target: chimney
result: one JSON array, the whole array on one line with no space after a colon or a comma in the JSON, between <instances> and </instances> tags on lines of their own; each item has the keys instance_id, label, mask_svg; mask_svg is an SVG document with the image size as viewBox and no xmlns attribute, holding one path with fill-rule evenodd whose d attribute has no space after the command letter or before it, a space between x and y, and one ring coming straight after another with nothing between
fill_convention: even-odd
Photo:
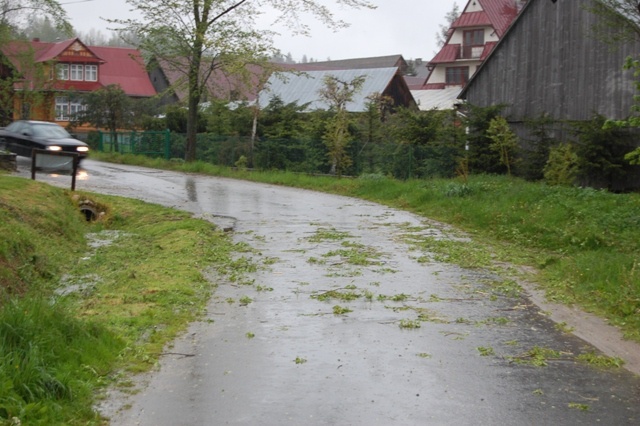
<instances>
[{"instance_id":1,"label":"chimney","mask_svg":"<svg viewBox=\"0 0 640 426\"><path fill-rule=\"evenodd\" d=\"M31 41L36 42L40 42L40 38L36 38L38 37L32 39L34 40Z\"/></svg>"}]
</instances>

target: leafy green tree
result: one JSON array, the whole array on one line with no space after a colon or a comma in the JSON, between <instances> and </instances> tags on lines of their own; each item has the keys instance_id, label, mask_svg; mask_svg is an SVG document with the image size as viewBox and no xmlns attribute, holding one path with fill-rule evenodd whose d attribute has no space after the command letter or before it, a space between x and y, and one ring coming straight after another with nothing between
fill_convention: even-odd
<instances>
[{"instance_id":1,"label":"leafy green tree","mask_svg":"<svg viewBox=\"0 0 640 426\"><path fill-rule=\"evenodd\" d=\"M188 112L186 108L178 105L172 105L167 107L165 116L167 128L171 131L176 133L185 134L187 133L188 125ZM203 112L199 110L197 116L196 129L198 133L206 132L207 126L206 120Z\"/></svg>"},{"instance_id":2,"label":"leafy green tree","mask_svg":"<svg viewBox=\"0 0 640 426\"><path fill-rule=\"evenodd\" d=\"M325 101L330 107L330 111L334 114L328 123L323 139L328 149L328 154L331 167L330 173L340 176L352 163L352 159L348 156L347 148L352 139L349 128L352 121L347 110L347 104L352 101L355 94L359 92L364 84L366 77L362 76L356 77L350 81L342 81L336 77L331 75L327 75L324 80L324 86L318 93L321 99Z\"/></svg>"},{"instance_id":3,"label":"leafy green tree","mask_svg":"<svg viewBox=\"0 0 640 426\"><path fill-rule=\"evenodd\" d=\"M546 182L551 185L562 185L569 186L575 184L579 171L578 156L572 144L560 144L551 148L548 161L544 168L544 177Z\"/></svg>"},{"instance_id":4,"label":"leafy green tree","mask_svg":"<svg viewBox=\"0 0 640 426\"><path fill-rule=\"evenodd\" d=\"M287 139L291 140L301 138L304 131L302 118L301 114L306 110L307 105L298 105L296 102L285 104L279 97L275 96L270 101L266 108L262 109L259 124L259 130L258 134L262 137L272 139Z\"/></svg>"},{"instance_id":5,"label":"leafy green tree","mask_svg":"<svg viewBox=\"0 0 640 426\"><path fill-rule=\"evenodd\" d=\"M637 0L593 0L588 7L591 12L595 14L600 18L593 29L596 35L603 41L615 44L630 40L635 40L640 34L640 8Z\"/></svg>"},{"instance_id":6,"label":"leafy green tree","mask_svg":"<svg viewBox=\"0 0 640 426\"><path fill-rule=\"evenodd\" d=\"M122 25L121 29L132 33L140 40L139 48L151 56L164 59L182 67L188 86L188 107L186 161L195 161L198 105L206 91L207 82L215 70L225 70L230 74L250 80L251 76L245 65L249 63L263 63L275 53L272 40L273 32L254 28L258 15L270 8L279 12L278 21L292 29L297 34L309 34L309 19L304 19L303 15L311 14L327 27L336 28L346 26L344 22L336 19L330 7L318 0L266 0L262 1L240 0L193 0L178 2L171 0L127 0L128 4L141 15L142 19L116 19L111 22ZM334 0L334 4L354 8L373 7L368 0Z\"/></svg>"},{"instance_id":7,"label":"leafy green tree","mask_svg":"<svg viewBox=\"0 0 640 426\"><path fill-rule=\"evenodd\" d=\"M544 177L544 169L549 158L551 148L559 143L552 135L551 130L555 124L553 119L547 115L541 115L540 117L528 120L525 123L527 130L527 136L521 139L522 143L519 152L520 161L518 161L515 174L525 179L533 181L542 180Z\"/></svg>"},{"instance_id":8,"label":"leafy green tree","mask_svg":"<svg viewBox=\"0 0 640 426\"><path fill-rule=\"evenodd\" d=\"M578 157L579 179L581 184L585 186L602 187L614 189L622 182L624 182L632 167L637 166L629 166L625 160L625 155L631 151L636 143L636 136L625 128L605 126L606 118L600 115L595 115L591 120L572 124L572 131L576 138L576 153Z\"/></svg>"},{"instance_id":9,"label":"leafy green tree","mask_svg":"<svg viewBox=\"0 0 640 426\"><path fill-rule=\"evenodd\" d=\"M36 38L46 42L54 42L61 39L69 38L72 35L66 31L66 28L58 28L48 16L40 17L42 16L34 15L28 18L26 28L20 32L23 38L31 40Z\"/></svg>"},{"instance_id":10,"label":"leafy green tree","mask_svg":"<svg viewBox=\"0 0 640 426\"><path fill-rule=\"evenodd\" d=\"M52 81L44 64L36 63L33 50L24 44L22 47L14 49L12 61L4 55L0 55L0 124L5 125L12 119L13 113L14 91L16 86L20 86L20 94L23 110L19 112L21 117L29 118L31 108L41 106L49 106L45 103L51 100L47 95L52 86ZM67 19L66 13L58 2L51 0L0 0L0 48L13 41L29 27L29 21L38 18L47 18L52 26L63 34L72 34L72 28Z\"/></svg>"},{"instance_id":11,"label":"leafy green tree","mask_svg":"<svg viewBox=\"0 0 640 426\"><path fill-rule=\"evenodd\" d=\"M115 134L119 128L129 128L133 125L132 100L119 85L108 85L102 89L82 95L82 102L85 108L74 116L72 120L74 125L79 125L88 123L97 128L107 129L111 134Z\"/></svg>"},{"instance_id":12,"label":"leafy green tree","mask_svg":"<svg viewBox=\"0 0 640 426\"><path fill-rule=\"evenodd\" d=\"M499 154L500 158L500 163L507 167L507 175L511 176L511 169L515 159L515 154L518 148L518 141L517 137L510 127L505 118L501 116L497 116L490 121L487 131L487 135L492 141L490 148Z\"/></svg>"},{"instance_id":13,"label":"leafy green tree","mask_svg":"<svg viewBox=\"0 0 640 426\"><path fill-rule=\"evenodd\" d=\"M501 105L497 105L486 107L480 107L472 105L468 105L465 113L466 117L463 124L470 130L467 136L467 153L469 171L473 173L504 173L505 169L501 163L499 153L490 148L493 142L488 136L487 131L492 120L498 116L504 107Z\"/></svg>"},{"instance_id":14,"label":"leafy green tree","mask_svg":"<svg viewBox=\"0 0 640 426\"><path fill-rule=\"evenodd\" d=\"M68 21L66 12L59 2L52 0L0 0L0 38L1 42L6 42L10 38L21 32L21 29L29 27L29 21L38 18L48 18L55 28L65 34L70 35L73 33L71 25Z\"/></svg>"}]
</instances>

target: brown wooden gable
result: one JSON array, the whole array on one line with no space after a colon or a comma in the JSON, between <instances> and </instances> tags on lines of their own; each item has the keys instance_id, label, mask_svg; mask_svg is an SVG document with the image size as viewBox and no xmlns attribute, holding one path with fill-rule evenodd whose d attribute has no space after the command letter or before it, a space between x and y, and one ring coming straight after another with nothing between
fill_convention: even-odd
<instances>
[{"instance_id":1,"label":"brown wooden gable","mask_svg":"<svg viewBox=\"0 0 640 426\"><path fill-rule=\"evenodd\" d=\"M99 63L104 61L99 58L88 48L77 40L73 43L58 56L58 62L77 62L79 61L87 63Z\"/></svg>"}]
</instances>

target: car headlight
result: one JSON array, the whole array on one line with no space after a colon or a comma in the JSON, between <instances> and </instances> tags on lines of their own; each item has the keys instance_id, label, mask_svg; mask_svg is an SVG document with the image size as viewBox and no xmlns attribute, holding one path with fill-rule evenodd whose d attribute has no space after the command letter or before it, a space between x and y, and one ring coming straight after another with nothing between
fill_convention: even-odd
<instances>
[{"instance_id":1,"label":"car headlight","mask_svg":"<svg viewBox=\"0 0 640 426\"><path fill-rule=\"evenodd\" d=\"M59 146L51 145L53 146L48 146L47 145L46 150L53 151L62 151L62 148Z\"/></svg>"},{"instance_id":2,"label":"car headlight","mask_svg":"<svg viewBox=\"0 0 640 426\"><path fill-rule=\"evenodd\" d=\"M80 152L88 152L89 150L89 148L88 147L84 147L80 146L82 147L77 147L77 151Z\"/></svg>"}]
</instances>

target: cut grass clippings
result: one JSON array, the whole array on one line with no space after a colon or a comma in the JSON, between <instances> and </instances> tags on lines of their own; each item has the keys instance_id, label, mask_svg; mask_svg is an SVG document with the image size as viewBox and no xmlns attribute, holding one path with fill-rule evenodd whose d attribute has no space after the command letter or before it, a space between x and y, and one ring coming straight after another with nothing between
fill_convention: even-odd
<instances>
[{"instance_id":1,"label":"cut grass clippings","mask_svg":"<svg viewBox=\"0 0 640 426\"><path fill-rule=\"evenodd\" d=\"M438 249L439 259L453 262L467 258L463 253L471 253L475 264L483 267L488 260L532 267L539 272L535 277L527 277L543 286L552 300L578 305L605 318L622 329L626 337L640 341L640 201L640 193L618 194L587 188L552 186L504 176L471 175L466 183L457 179L397 180L378 175L369 175L353 179L342 179L288 172L234 170L201 162L185 163L150 159L140 156L98 153L97 158L108 161L235 178L309 189L362 198L405 210L452 225L471 236L474 242L439 243L432 241L424 242Z\"/></svg>"}]
</instances>

